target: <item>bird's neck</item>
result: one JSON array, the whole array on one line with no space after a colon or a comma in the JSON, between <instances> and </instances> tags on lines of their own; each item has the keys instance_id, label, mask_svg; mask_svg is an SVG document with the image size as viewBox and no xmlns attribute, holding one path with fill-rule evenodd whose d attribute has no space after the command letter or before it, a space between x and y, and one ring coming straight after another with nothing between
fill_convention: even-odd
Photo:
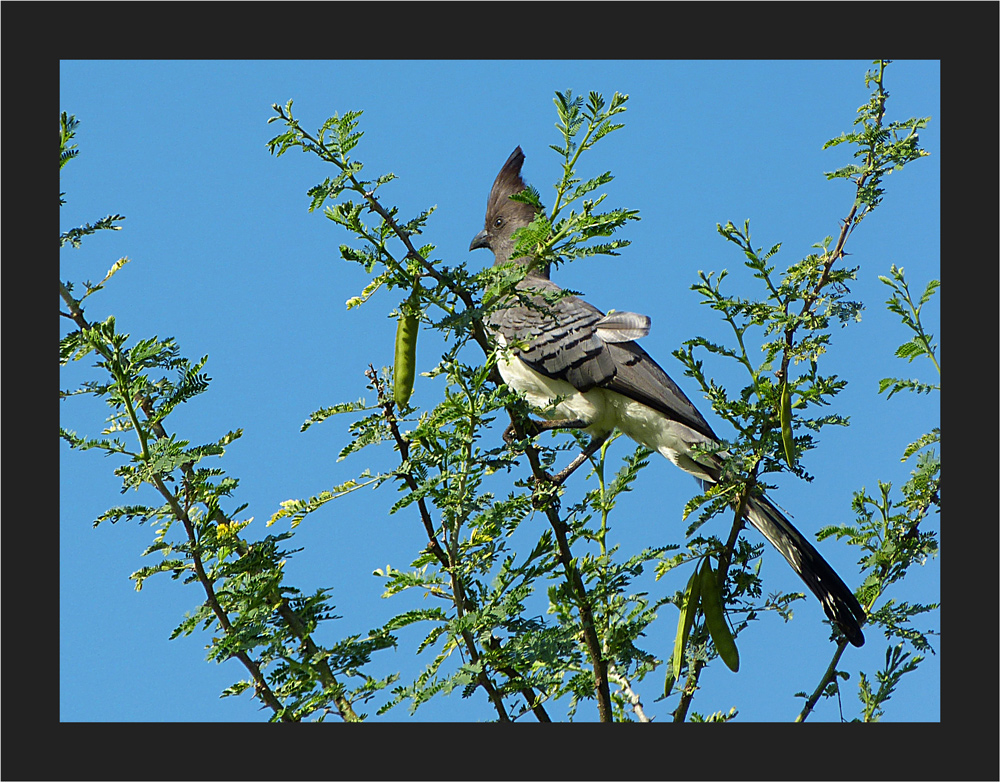
<instances>
[{"instance_id":1,"label":"bird's neck","mask_svg":"<svg viewBox=\"0 0 1000 782\"><path fill-rule=\"evenodd\" d=\"M544 264L539 264L529 269L526 274L525 279L539 279L550 280L550 263ZM494 266L498 266L503 265L509 262L507 258L495 258ZM527 266L531 259L526 258L518 258L516 262L521 265Z\"/></svg>"}]
</instances>

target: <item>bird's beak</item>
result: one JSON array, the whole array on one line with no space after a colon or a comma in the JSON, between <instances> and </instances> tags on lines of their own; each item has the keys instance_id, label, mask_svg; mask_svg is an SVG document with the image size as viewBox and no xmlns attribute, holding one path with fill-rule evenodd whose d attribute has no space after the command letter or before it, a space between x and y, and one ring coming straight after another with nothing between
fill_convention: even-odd
<instances>
[{"instance_id":1,"label":"bird's beak","mask_svg":"<svg viewBox=\"0 0 1000 782\"><path fill-rule=\"evenodd\" d=\"M486 230L484 229L475 236L470 244L469 251L481 248L485 248L488 247L488 235Z\"/></svg>"}]
</instances>

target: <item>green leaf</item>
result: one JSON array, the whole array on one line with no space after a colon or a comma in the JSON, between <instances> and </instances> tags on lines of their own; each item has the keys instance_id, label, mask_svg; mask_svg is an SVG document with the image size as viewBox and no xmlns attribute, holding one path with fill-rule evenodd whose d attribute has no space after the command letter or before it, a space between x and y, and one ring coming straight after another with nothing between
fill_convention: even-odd
<instances>
[{"instance_id":1,"label":"green leaf","mask_svg":"<svg viewBox=\"0 0 1000 782\"><path fill-rule=\"evenodd\" d=\"M362 488L370 486L376 488L383 482L391 476L380 474L373 475L366 469L355 479L351 479L328 490L306 500L296 499L287 500L280 503L281 509L273 514L266 525L271 526L280 519L291 518L291 527L295 528L308 515L323 507L327 502Z\"/></svg>"},{"instance_id":2,"label":"green leaf","mask_svg":"<svg viewBox=\"0 0 1000 782\"><path fill-rule=\"evenodd\" d=\"M926 349L923 343L917 337L899 346L895 352L895 356L899 358L904 358L911 362L916 357L926 354Z\"/></svg>"},{"instance_id":3,"label":"green leaf","mask_svg":"<svg viewBox=\"0 0 1000 782\"><path fill-rule=\"evenodd\" d=\"M95 527L104 521L110 521L113 525L119 521L129 521L133 519L139 519L140 523L146 522L151 519L163 517L170 514L161 509L140 505L114 506L101 514L94 522Z\"/></svg>"},{"instance_id":4,"label":"green leaf","mask_svg":"<svg viewBox=\"0 0 1000 782\"><path fill-rule=\"evenodd\" d=\"M105 217L92 224L89 223L60 234L60 247L64 247L67 243L76 248L80 247L82 242L83 237L93 234L100 230L121 230L121 226L116 224L126 219L126 217L116 214Z\"/></svg>"},{"instance_id":5,"label":"green leaf","mask_svg":"<svg viewBox=\"0 0 1000 782\"><path fill-rule=\"evenodd\" d=\"M378 405L372 406L368 406L363 398L359 398L356 402L339 403L331 406L322 408L310 414L308 418L300 427L300 431L305 431L314 424L319 423L332 416L344 413L364 411L378 409Z\"/></svg>"}]
</instances>

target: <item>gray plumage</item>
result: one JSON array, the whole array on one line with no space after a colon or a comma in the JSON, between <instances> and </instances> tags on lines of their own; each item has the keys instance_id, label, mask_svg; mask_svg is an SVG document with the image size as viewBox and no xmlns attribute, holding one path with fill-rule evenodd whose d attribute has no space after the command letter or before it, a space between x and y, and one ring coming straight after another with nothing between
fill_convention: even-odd
<instances>
[{"instance_id":1,"label":"gray plumage","mask_svg":"<svg viewBox=\"0 0 1000 782\"><path fill-rule=\"evenodd\" d=\"M616 427L633 439L657 451L702 482L718 482L727 454L695 451L695 446L717 450L717 436L697 409L659 365L634 340L649 333L650 318L631 312L604 313L577 296L567 295L549 279L549 268L531 268L516 287L519 296L488 316L486 323L503 350L497 364L505 383L523 393L530 405L548 419L579 422L592 437L605 438ZM865 643L861 628L866 616L855 596L809 541L764 497L749 499L745 516L782 555L820 601L826 614L856 647ZM469 250L486 247L493 251L496 265L512 262L528 264L529 258L511 258L514 247L513 232L534 220L534 207L509 199L526 188L520 174L525 155L518 146L499 172L489 196L484 230L474 237Z\"/></svg>"},{"instance_id":2,"label":"gray plumage","mask_svg":"<svg viewBox=\"0 0 1000 782\"><path fill-rule=\"evenodd\" d=\"M649 334L651 323L650 317L636 313L616 311L608 314L601 318L595 325L599 337L606 343L616 343L633 341Z\"/></svg>"}]
</instances>

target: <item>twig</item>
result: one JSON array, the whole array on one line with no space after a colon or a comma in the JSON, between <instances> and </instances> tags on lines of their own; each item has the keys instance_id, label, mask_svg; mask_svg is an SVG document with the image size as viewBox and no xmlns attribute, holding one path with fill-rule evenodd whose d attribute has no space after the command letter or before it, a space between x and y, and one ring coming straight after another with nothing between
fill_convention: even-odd
<instances>
[{"instance_id":1,"label":"twig","mask_svg":"<svg viewBox=\"0 0 1000 782\"><path fill-rule=\"evenodd\" d=\"M815 690L806 701L801 712L795 719L796 723L804 722L812 711L821 696L831 682L836 681L837 673L837 665L848 644L847 638L842 638L838 643L837 648L829 665Z\"/></svg>"},{"instance_id":2,"label":"twig","mask_svg":"<svg viewBox=\"0 0 1000 782\"><path fill-rule=\"evenodd\" d=\"M640 722L651 722L644 712L640 698L632 689L628 680L620 674L611 666L609 670L609 679L618 685L629 702L633 710Z\"/></svg>"}]
</instances>

